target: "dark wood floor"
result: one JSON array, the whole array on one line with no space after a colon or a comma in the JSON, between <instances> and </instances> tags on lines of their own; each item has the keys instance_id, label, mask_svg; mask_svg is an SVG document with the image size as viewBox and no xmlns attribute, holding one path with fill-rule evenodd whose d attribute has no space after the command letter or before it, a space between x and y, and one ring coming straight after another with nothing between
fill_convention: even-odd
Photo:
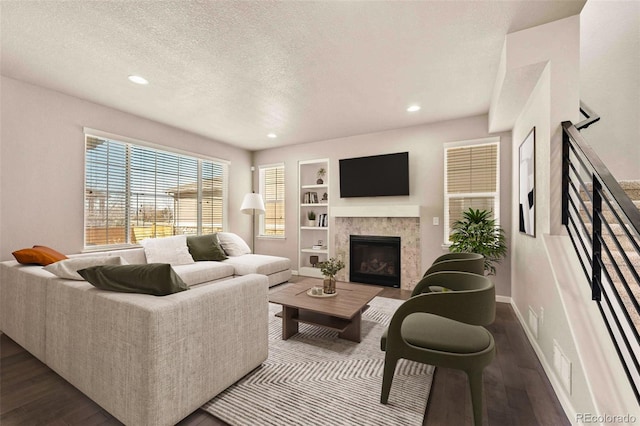
<instances>
[{"instance_id":1,"label":"dark wood floor","mask_svg":"<svg viewBox=\"0 0 640 426\"><path fill-rule=\"evenodd\" d=\"M492 364L485 369L484 379L485 391L485 407L484 424L512 426L541 425L570 425L533 350L510 305L498 303L495 323L489 327L496 341L497 355ZM0 338L0 422L1 426L26 425L116 425L122 424L113 417L9 338L3 334ZM425 424L432 425L472 425L470 398L465 374L459 371L438 367L430 395ZM197 410L178 424L183 425L227 425L201 410ZM397 289L385 289L380 296L401 299L409 298L410 292Z\"/></svg>"}]
</instances>

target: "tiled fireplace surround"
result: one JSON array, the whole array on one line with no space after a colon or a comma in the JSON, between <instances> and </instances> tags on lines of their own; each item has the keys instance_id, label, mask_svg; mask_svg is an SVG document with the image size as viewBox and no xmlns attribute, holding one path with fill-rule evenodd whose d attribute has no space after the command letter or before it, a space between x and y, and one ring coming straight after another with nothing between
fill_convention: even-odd
<instances>
[{"instance_id":1,"label":"tiled fireplace surround","mask_svg":"<svg viewBox=\"0 0 640 426\"><path fill-rule=\"evenodd\" d=\"M397 236L401 238L401 289L411 290L420 279L420 227L419 208L412 207L390 211L368 207L363 209L354 208L332 209L331 215L335 217L334 253L336 257L341 257L345 263L346 267L335 276L340 281L349 281L349 235Z\"/></svg>"}]
</instances>

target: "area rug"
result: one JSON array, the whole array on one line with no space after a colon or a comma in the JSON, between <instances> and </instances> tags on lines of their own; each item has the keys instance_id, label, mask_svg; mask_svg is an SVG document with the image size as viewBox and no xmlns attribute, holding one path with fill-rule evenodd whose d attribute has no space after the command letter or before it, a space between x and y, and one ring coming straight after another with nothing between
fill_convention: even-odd
<instances>
[{"instance_id":1,"label":"area rug","mask_svg":"<svg viewBox=\"0 0 640 426\"><path fill-rule=\"evenodd\" d=\"M262 365L203 406L205 411L234 426L255 425L333 425L421 425L432 380L434 367L405 360L398 362L388 405L379 403L385 354L380 349L380 337L401 301L376 296L362 317L362 342L356 343L338 338L336 332L300 323L299 333L284 342L281 338L282 320L273 315L281 310L281 306L270 303L269 340L269 357Z\"/></svg>"}]
</instances>

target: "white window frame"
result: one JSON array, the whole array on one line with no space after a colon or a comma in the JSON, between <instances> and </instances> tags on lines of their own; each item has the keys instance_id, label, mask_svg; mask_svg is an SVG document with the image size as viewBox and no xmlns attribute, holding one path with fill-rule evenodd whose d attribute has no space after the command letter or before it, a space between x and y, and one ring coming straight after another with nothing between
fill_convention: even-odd
<instances>
[{"instance_id":1,"label":"white window frame","mask_svg":"<svg viewBox=\"0 0 640 426\"><path fill-rule=\"evenodd\" d=\"M500 138L498 137L485 138L444 143L444 153L443 157L444 165L444 219L443 224L444 232L443 236L444 240L443 247L448 247L452 244L449 238L451 231L449 225L449 210L450 200L458 198L485 197L493 197L493 218L498 226L500 225ZM447 192L448 184L448 169L447 158L448 150L452 148L461 148L481 146L484 145L496 145L496 192L481 192L459 193L450 194Z\"/></svg>"},{"instance_id":2,"label":"white window frame","mask_svg":"<svg viewBox=\"0 0 640 426\"><path fill-rule=\"evenodd\" d=\"M152 149L168 153L190 157L198 160L198 174L199 178L198 185L198 192L200 198L202 190L201 187L202 183L200 179L203 161L217 163L222 166L223 173L222 222L221 226L223 230L228 229L228 202L229 194L228 190L229 184L229 171L230 161L213 157L206 156L183 150L153 143L92 128L84 127L84 142L83 147L84 151L83 156L85 162L84 167L84 191L83 200L85 200L83 207L83 251L87 252L108 249L135 247L140 246L133 242L127 224L126 237L127 242L120 244L86 245L87 240L86 229L87 231L86 190L86 184L87 180L86 171L86 143L87 137L92 137L109 140L129 145ZM201 209L198 209L198 213L197 234L200 235L202 230L202 214ZM131 220L130 212L127 218L127 222ZM202 206L202 200L199 198L198 204ZM130 182L127 180L126 184L128 189Z\"/></svg>"},{"instance_id":3,"label":"white window frame","mask_svg":"<svg viewBox=\"0 0 640 426\"><path fill-rule=\"evenodd\" d=\"M283 176L285 180L285 191L283 191L281 200L283 204L283 208L285 209L285 221L283 225L282 235L276 235L266 234L266 214L260 215L259 220L259 238L267 238L282 239L286 237L286 195L285 197L286 189L286 172L284 163L275 163L273 164L261 165L258 167L259 171L259 191L266 206L268 201L266 197L266 185L265 174L267 170L279 168L282 169Z\"/></svg>"}]
</instances>

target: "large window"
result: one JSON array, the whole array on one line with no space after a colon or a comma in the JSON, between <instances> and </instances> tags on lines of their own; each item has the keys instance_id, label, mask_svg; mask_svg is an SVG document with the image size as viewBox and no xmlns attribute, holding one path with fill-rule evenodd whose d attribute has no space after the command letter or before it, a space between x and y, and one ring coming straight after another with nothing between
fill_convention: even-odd
<instances>
[{"instance_id":1,"label":"large window","mask_svg":"<svg viewBox=\"0 0 640 426\"><path fill-rule=\"evenodd\" d=\"M145 238L187 234L204 234L223 230L227 180L227 163L164 150L87 133L85 137L85 248L94 248L107 246L135 244Z\"/></svg>"},{"instance_id":2,"label":"large window","mask_svg":"<svg viewBox=\"0 0 640 426\"><path fill-rule=\"evenodd\" d=\"M492 211L497 223L499 223L499 146L498 139L493 138L479 141L445 144L445 215L444 226L445 230L444 239L445 244L449 244L449 238L452 226L457 220L462 219L462 213L470 208Z\"/></svg>"},{"instance_id":3,"label":"large window","mask_svg":"<svg viewBox=\"0 0 640 426\"><path fill-rule=\"evenodd\" d=\"M276 164L278 165L260 166L259 170L260 192L265 203L265 213L260 218L260 235L269 236L285 236L285 195L284 164Z\"/></svg>"}]
</instances>

